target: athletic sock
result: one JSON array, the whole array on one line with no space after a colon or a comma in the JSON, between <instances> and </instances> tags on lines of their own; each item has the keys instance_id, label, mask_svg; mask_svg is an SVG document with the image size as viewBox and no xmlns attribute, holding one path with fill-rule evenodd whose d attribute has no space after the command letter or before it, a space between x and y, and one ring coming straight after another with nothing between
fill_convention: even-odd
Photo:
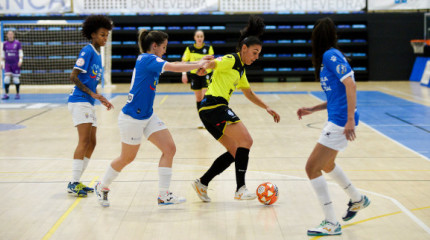
<instances>
[{"instance_id":1,"label":"athletic sock","mask_svg":"<svg viewBox=\"0 0 430 240\"><path fill-rule=\"evenodd\" d=\"M247 169L249 157L249 154L250 150L246 148L239 147L236 152L235 160L236 178L237 187L236 192L240 188L245 185L245 177Z\"/></svg>"},{"instance_id":2,"label":"athletic sock","mask_svg":"<svg viewBox=\"0 0 430 240\"><path fill-rule=\"evenodd\" d=\"M81 178L84 162L84 161L80 159L74 159L72 163L72 177L71 181L72 183L81 181L80 180L80 176Z\"/></svg>"},{"instance_id":3,"label":"athletic sock","mask_svg":"<svg viewBox=\"0 0 430 240\"><path fill-rule=\"evenodd\" d=\"M111 165L109 165L102 180L101 181L100 186L101 184L101 188L108 188L113 181L119 174L121 172L119 172L114 169L113 169Z\"/></svg>"},{"instance_id":4,"label":"athletic sock","mask_svg":"<svg viewBox=\"0 0 430 240\"><path fill-rule=\"evenodd\" d=\"M235 160L232 155L228 152L226 152L218 157L214 162L209 169L200 179L200 181L203 185L208 186L209 183L213 178L221 173L227 169Z\"/></svg>"},{"instance_id":5,"label":"athletic sock","mask_svg":"<svg viewBox=\"0 0 430 240\"><path fill-rule=\"evenodd\" d=\"M357 202L361 200L362 196L361 194L355 187L351 182L344 172L340 167L341 166L336 165L334 169L331 172L327 173L340 187L342 187L349 197L351 198L352 202Z\"/></svg>"},{"instance_id":6,"label":"athletic sock","mask_svg":"<svg viewBox=\"0 0 430 240\"><path fill-rule=\"evenodd\" d=\"M321 206L323 210L325 216L325 220L326 220L334 224L338 223L337 222L336 218L332 201L331 201L326 180L325 180L324 176L320 175L322 176L310 180L312 186L319 200Z\"/></svg>"},{"instance_id":7,"label":"athletic sock","mask_svg":"<svg viewBox=\"0 0 430 240\"><path fill-rule=\"evenodd\" d=\"M172 168L166 167L160 167L158 168L159 180L159 194L162 195L164 194L164 196L169 189L171 180L172 172Z\"/></svg>"}]
</instances>

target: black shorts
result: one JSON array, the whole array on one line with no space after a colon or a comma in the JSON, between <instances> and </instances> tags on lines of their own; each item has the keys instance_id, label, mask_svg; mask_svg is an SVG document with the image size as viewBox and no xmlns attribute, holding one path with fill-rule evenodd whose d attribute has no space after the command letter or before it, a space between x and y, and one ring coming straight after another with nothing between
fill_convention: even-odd
<instances>
[{"instance_id":1,"label":"black shorts","mask_svg":"<svg viewBox=\"0 0 430 240\"><path fill-rule=\"evenodd\" d=\"M224 131L227 125L233 123L239 122L240 118L234 113L232 109L227 106L227 101L222 98L226 103L220 102L217 104L209 104L207 103L216 98L209 96L210 100L206 95L202 103L204 103L200 106L199 115L201 120L205 127L212 136L217 140L218 140L224 135Z\"/></svg>"},{"instance_id":2,"label":"black shorts","mask_svg":"<svg viewBox=\"0 0 430 240\"><path fill-rule=\"evenodd\" d=\"M191 89L194 90L200 90L204 88L207 88L210 82L211 74L211 73L204 76L199 76L196 74L192 74L188 73L188 77L189 81L191 84Z\"/></svg>"}]
</instances>

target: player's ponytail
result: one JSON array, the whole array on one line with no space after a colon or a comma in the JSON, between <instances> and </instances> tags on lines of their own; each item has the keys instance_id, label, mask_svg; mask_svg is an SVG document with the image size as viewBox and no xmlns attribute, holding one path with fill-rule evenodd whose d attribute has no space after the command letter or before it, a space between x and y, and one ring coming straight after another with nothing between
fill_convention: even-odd
<instances>
[{"instance_id":1,"label":"player's ponytail","mask_svg":"<svg viewBox=\"0 0 430 240\"><path fill-rule=\"evenodd\" d=\"M314 72L316 80L319 81L320 75L321 65L323 60L323 56L324 52L325 52L331 48L339 49L337 45L337 39L336 30L334 22L329 18L328 17L317 20L314 26L311 39L312 45L312 62L315 69L315 72Z\"/></svg>"},{"instance_id":2,"label":"player's ponytail","mask_svg":"<svg viewBox=\"0 0 430 240\"><path fill-rule=\"evenodd\" d=\"M145 29L143 29L139 31L138 36L138 42L140 53L144 53L150 50L151 45L155 42L158 45L162 44L167 38L168 40L168 34L164 32L158 31L149 31Z\"/></svg>"},{"instance_id":3,"label":"player's ponytail","mask_svg":"<svg viewBox=\"0 0 430 240\"><path fill-rule=\"evenodd\" d=\"M263 45L260 39L259 38L264 32L265 26L263 18L254 15L250 15L248 22L248 25L240 31L241 35L237 46L237 51L240 51L242 47L244 44L248 47L255 44L259 45Z\"/></svg>"}]
</instances>

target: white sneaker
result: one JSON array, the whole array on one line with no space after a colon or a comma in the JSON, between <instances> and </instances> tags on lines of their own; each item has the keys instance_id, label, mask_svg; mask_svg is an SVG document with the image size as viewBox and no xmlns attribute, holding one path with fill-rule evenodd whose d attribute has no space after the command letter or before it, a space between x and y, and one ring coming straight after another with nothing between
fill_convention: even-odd
<instances>
[{"instance_id":1,"label":"white sneaker","mask_svg":"<svg viewBox=\"0 0 430 240\"><path fill-rule=\"evenodd\" d=\"M192 187L196 192L199 198L204 202L209 202L212 200L208 197L207 192L208 186L203 185L198 178L191 183Z\"/></svg>"},{"instance_id":2,"label":"white sneaker","mask_svg":"<svg viewBox=\"0 0 430 240\"><path fill-rule=\"evenodd\" d=\"M186 199L183 197L177 196L175 195L171 192L167 191L165 195L161 196L160 194L158 197L158 205L165 205L178 204L186 202Z\"/></svg>"},{"instance_id":3,"label":"white sneaker","mask_svg":"<svg viewBox=\"0 0 430 240\"><path fill-rule=\"evenodd\" d=\"M252 200L257 198L257 196L255 192L251 192L247 189L245 185L239 189L239 190L235 192L235 196L234 199L239 200Z\"/></svg>"},{"instance_id":4,"label":"white sneaker","mask_svg":"<svg viewBox=\"0 0 430 240\"><path fill-rule=\"evenodd\" d=\"M323 220L321 224L315 228L310 229L307 231L307 235L310 236L318 236L337 235L342 235L341 226L338 222L335 224L325 220Z\"/></svg>"},{"instance_id":5,"label":"white sneaker","mask_svg":"<svg viewBox=\"0 0 430 240\"><path fill-rule=\"evenodd\" d=\"M110 205L109 201L108 200L108 194L110 190L109 188L101 188L100 182L99 182L95 185L94 190L95 192L99 202L103 207L109 207Z\"/></svg>"}]
</instances>

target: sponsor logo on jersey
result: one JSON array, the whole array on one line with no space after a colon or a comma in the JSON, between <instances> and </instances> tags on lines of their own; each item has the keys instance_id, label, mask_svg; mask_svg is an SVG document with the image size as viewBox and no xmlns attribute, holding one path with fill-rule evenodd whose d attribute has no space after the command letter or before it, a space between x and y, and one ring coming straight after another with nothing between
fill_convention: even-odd
<instances>
[{"instance_id":1,"label":"sponsor logo on jersey","mask_svg":"<svg viewBox=\"0 0 430 240\"><path fill-rule=\"evenodd\" d=\"M156 61L160 62L164 62L164 60L158 57L157 56Z\"/></svg>"},{"instance_id":2,"label":"sponsor logo on jersey","mask_svg":"<svg viewBox=\"0 0 430 240\"><path fill-rule=\"evenodd\" d=\"M336 62L337 60L336 56L332 56L330 59L331 61Z\"/></svg>"},{"instance_id":3,"label":"sponsor logo on jersey","mask_svg":"<svg viewBox=\"0 0 430 240\"><path fill-rule=\"evenodd\" d=\"M79 58L78 60L77 58L76 65L80 67L81 67L85 64L85 60L83 58Z\"/></svg>"},{"instance_id":4,"label":"sponsor logo on jersey","mask_svg":"<svg viewBox=\"0 0 430 240\"><path fill-rule=\"evenodd\" d=\"M346 66L342 64L338 64L336 67L336 70L338 74L345 74L347 70L347 67Z\"/></svg>"},{"instance_id":5,"label":"sponsor logo on jersey","mask_svg":"<svg viewBox=\"0 0 430 240\"><path fill-rule=\"evenodd\" d=\"M82 51L81 56L84 56L85 54L85 52L83 52Z\"/></svg>"}]
</instances>

